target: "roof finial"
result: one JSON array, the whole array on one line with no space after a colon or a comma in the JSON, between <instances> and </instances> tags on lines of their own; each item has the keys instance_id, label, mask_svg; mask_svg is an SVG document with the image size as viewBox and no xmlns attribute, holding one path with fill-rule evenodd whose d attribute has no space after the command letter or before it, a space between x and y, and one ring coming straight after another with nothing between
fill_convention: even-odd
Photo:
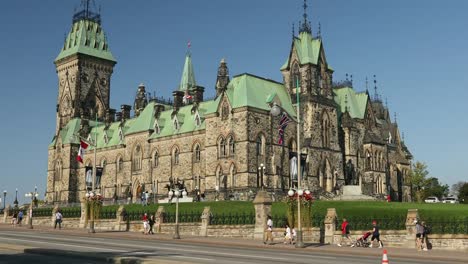
<instances>
[{"instance_id":1,"label":"roof finial","mask_svg":"<svg viewBox=\"0 0 468 264\"><path fill-rule=\"evenodd\" d=\"M190 55L191 55L191 42L192 41L188 40L187 45L187 54Z\"/></svg>"},{"instance_id":2,"label":"roof finial","mask_svg":"<svg viewBox=\"0 0 468 264\"><path fill-rule=\"evenodd\" d=\"M346 93L345 96L345 112L348 112L348 97Z\"/></svg>"},{"instance_id":3,"label":"roof finial","mask_svg":"<svg viewBox=\"0 0 468 264\"><path fill-rule=\"evenodd\" d=\"M353 76L351 73L350 78L350 83L352 87L353 84Z\"/></svg>"},{"instance_id":4,"label":"roof finial","mask_svg":"<svg viewBox=\"0 0 468 264\"><path fill-rule=\"evenodd\" d=\"M321 24L319 21L318 25L318 29L317 38L319 39L323 38L321 36Z\"/></svg>"},{"instance_id":5,"label":"roof finial","mask_svg":"<svg viewBox=\"0 0 468 264\"><path fill-rule=\"evenodd\" d=\"M348 77L348 73L345 74L346 78L346 81L349 81Z\"/></svg>"},{"instance_id":6,"label":"roof finial","mask_svg":"<svg viewBox=\"0 0 468 264\"><path fill-rule=\"evenodd\" d=\"M304 2L303 6L304 12L303 16L304 20L302 23L301 27L300 25L299 33L305 32L311 34L311 28L309 22L307 20L307 2L308 1L304 0Z\"/></svg>"},{"instance_id":7,"label":"roof finial","mask_svg":"<svg viewBox=\"0 0 468 264\"><path fill-rule=\"evenodd\" d=\"M398 113L394 112L394 122L396 125L397 121L397 114Z\"/></svg>"},{"instance_id":8,"label":"roof finial","mask_svg":"<svg viewBox=\"0 0 468 264\"><path fill-rule=\"evenodd\" d=\"M293 26L295 26L293 22L292 24L292 37L294 40L295 34L295 27Z\"/></svg>"},{"instance_id":9,"label":"roof finial","mask_svg":"<svg viewBox=\"0 0 468 264\"><path fill-rule=\"evenodd\" d=\"M377 90L377 84L376 75L373 75L374 79L374 101L378 101L379 99L378 93Z\"/></svg>"},{"instance_id":10,"label":"roof finial","mask_svg":"<svg viewBox=\"0 0 468 264\"><path fill-rule=\"evenodd\" d=\"M388 110L388 101L386 96L385 98L385 105Z\"/></svg>"}]
</instances>

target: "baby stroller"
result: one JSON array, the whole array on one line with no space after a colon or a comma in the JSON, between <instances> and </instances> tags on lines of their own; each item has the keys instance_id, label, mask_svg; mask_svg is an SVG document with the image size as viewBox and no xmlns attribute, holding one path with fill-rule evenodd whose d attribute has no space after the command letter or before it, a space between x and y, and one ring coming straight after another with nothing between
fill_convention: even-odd
<instances>
[{"instance_id":1,"label":"baby stroller","mask_svg":"<svg viewBox=\"0 0 468 264\"><path fill-rule=\"evenodd\" d=\"M371 232L367 232L362 235L364 236L362 236L358 239L357 239L356 243L356 247L368 247L370 246L370 242L367 241L368 238L371 234Z\"/></svg>"}]
</instances>

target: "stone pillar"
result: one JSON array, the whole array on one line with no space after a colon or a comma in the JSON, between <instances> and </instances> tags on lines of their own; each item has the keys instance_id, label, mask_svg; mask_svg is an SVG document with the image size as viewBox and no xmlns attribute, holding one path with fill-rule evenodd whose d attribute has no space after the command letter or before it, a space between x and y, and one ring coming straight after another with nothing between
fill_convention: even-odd
<instances>
[{"instance_id":1,"label":"stone pillar","mask_svg":"<svg viewBox=\"0 0 468 264\"><path fill-rule=\"evenodd\" d=\"M408 209L406 220L406 240L404 243L404 247L407 248L416 248L415 237L416 239L416 225L414 221L419 219L418 209Z\"/></svg>"},{"instance_id":2,"label":"stone pillar","mask_svg":"<svg viewBox=\"0 0 468 264\"><path fill-rule=\"evenodd\" d=\"M55 222L55 215L59 209L59 206L57 205L55 205L52 211L51 222L51 226L54 226Z\"/></svg>"},{"instance_id":3,"label":"stone pillar","mask_svg":"<svg viewBox=\"0 0 468 264\"><path fill-rule=\"evenodd\" d=\"M164 218L165 212L164 206L159 206L155 216L155 222L154 231L157 233L161 233L161 226L164 222Z\"/></svg>"},{"instance_id":4,"label":"stone pillar","mask_svg":"<svg viewBox=\"0 0 468 264\"><path fill-rule=\"evenodd\" d=\"M210 225L211 219L211 211L209 206L206 206L205 208L204 206L204 210L201 216L201 222L200 233L199 235L203 237L207 237L208 235L208 226Z\"/></svg>"},{"instance_id":5,"label":"stone pillar","mask_svg":"<svg viewBox=\"0 0 468 264\"><path fill-rule=\"evenodd\" d=\"M86 201L81 201L81 212L80 217L79 228L85 228L86 226L86 216L87 218L86 211ZM55 208L54 209L55 211Z\"/></svg>"},{"instance_id":6,"label":"stone pillar","mask_svg":"<svg viewBox=\"0 0 468 264\"><path fill-rule=\"evenodd\" d=\"M7 205L4 210L3 221L4 223L8 223L8 220L9 212L11 209L10 205Z\"/></svg>"},{"instance_id":7,"label":"stone pillar","mask_svg":"<svg viewBox=\"0 0 468 264\"><path fill-rule=\"evenodd\" d=\"M116 221L115 225L117 230L121 231L125 230L127 231L125 220L124 218L125 214L126 213L123 205L120 205L118 209L117 208L116 217Z\"/></svg>"},{"instance_id":8,"label":"stone pillar","mask_svg":"<svg viewBox=\"0 0 468 264\"><path fill-rule=\"evenodd\" d=\"M267 192L262 190L258 192L253 202L255 209L255 220L254 239L260 239L264 240L264 236L266 228L267 217L271 215L271 210L272 200L270 196Z\"/></svg>"},{"instance_id":9,"label":"stone pillar","mask_svg":"<svg viewBox=\"0 0 468 264\"><path fill-rule=\"evenodd\" d=\"M325 234L324 243L329 244L333 244L334 242L334 236L336 229L336 222L338 217L335 208L328 208L327 210L327 214L324 221L325 229Z\"/></svg>"}]
</instances>

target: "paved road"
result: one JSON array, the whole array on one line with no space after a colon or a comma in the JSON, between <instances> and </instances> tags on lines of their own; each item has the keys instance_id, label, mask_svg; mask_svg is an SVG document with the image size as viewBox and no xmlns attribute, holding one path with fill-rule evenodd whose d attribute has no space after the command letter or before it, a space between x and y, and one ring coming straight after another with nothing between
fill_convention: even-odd
<instances>
[{"instance_id":1,"label":"paved road","mask_svg":"<svg viewBox=\"0 0 468 264\"><path fill-rule=\"evenodd\" d=\"M288 248L278 245L274 245L266 247L260 246L251 247L231 245L194 243L193 241L158 239L146 236L142 239L129 238L124 236L114 235L107 237L84 234L75 234L56 232L43 232L19 230L0 230L0 263L11 263L12 259L16 263L26 263L31 260L35 263L104 263L106 258L127 257L138 257L156 263L278 263L325 263L329 264L342 263L381 263L381 255L351 255L329 252L317 252L312 250ZM451 263L446 260L438 260L389 257L391 263Z\"/></svg>"}]
</instances>

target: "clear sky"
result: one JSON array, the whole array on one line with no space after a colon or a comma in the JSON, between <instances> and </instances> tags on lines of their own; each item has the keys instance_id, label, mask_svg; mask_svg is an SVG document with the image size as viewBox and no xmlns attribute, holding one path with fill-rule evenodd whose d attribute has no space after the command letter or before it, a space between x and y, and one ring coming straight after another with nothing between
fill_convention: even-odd
<instances>
[{"instance_id":1,"label":"clear sky","mask_svg":"<svg viewBox=\"0 0 468 264\"><path fill-rule=\"evenodd\" d=\"M463 160L468 146L468 119L466 113L468 94L468 36L466 32L468 25L468 0L398 0L386 1L364 0L309 0L308 15L316 35L319 20L328 63L335 69L334 80L344 79L346 73L353 74L355 90L365 90L365 78L377 75L378 89L383 98L387 98L391 113L396 112L400 130L405 136L405 140L416 161L426 162L431 175L450 185L461 180L468 180L468 162ZM111 82L111 107L118 108L124 103L132 105L138 84L144 83L148 90L168 98L179 83L188 41L191 41L192 56L197 83L205 87L205 96L214 95L214 88L219 60L226 58L231 76L247 72L281 82L280 68L287 58L291 46L292 24L302 19L302 0L199 0L148 1L144 0L96 0L96 5L102 5L101 15L111 51L118 61ZM55 109L58 91L58 80L53 62L62 47L65 33L69 32L75 7L79 7L80 0L20 0L2 2L0 21L0 105L3 110L0 133L3 150L0 154L0 190L8 190L7 204L14 200L15 187L19 189L19 195L24 201L24 193L38 185L42 200L46 185L47 147L52 139L55 127Z\"/></svg>"}]
</instances>

